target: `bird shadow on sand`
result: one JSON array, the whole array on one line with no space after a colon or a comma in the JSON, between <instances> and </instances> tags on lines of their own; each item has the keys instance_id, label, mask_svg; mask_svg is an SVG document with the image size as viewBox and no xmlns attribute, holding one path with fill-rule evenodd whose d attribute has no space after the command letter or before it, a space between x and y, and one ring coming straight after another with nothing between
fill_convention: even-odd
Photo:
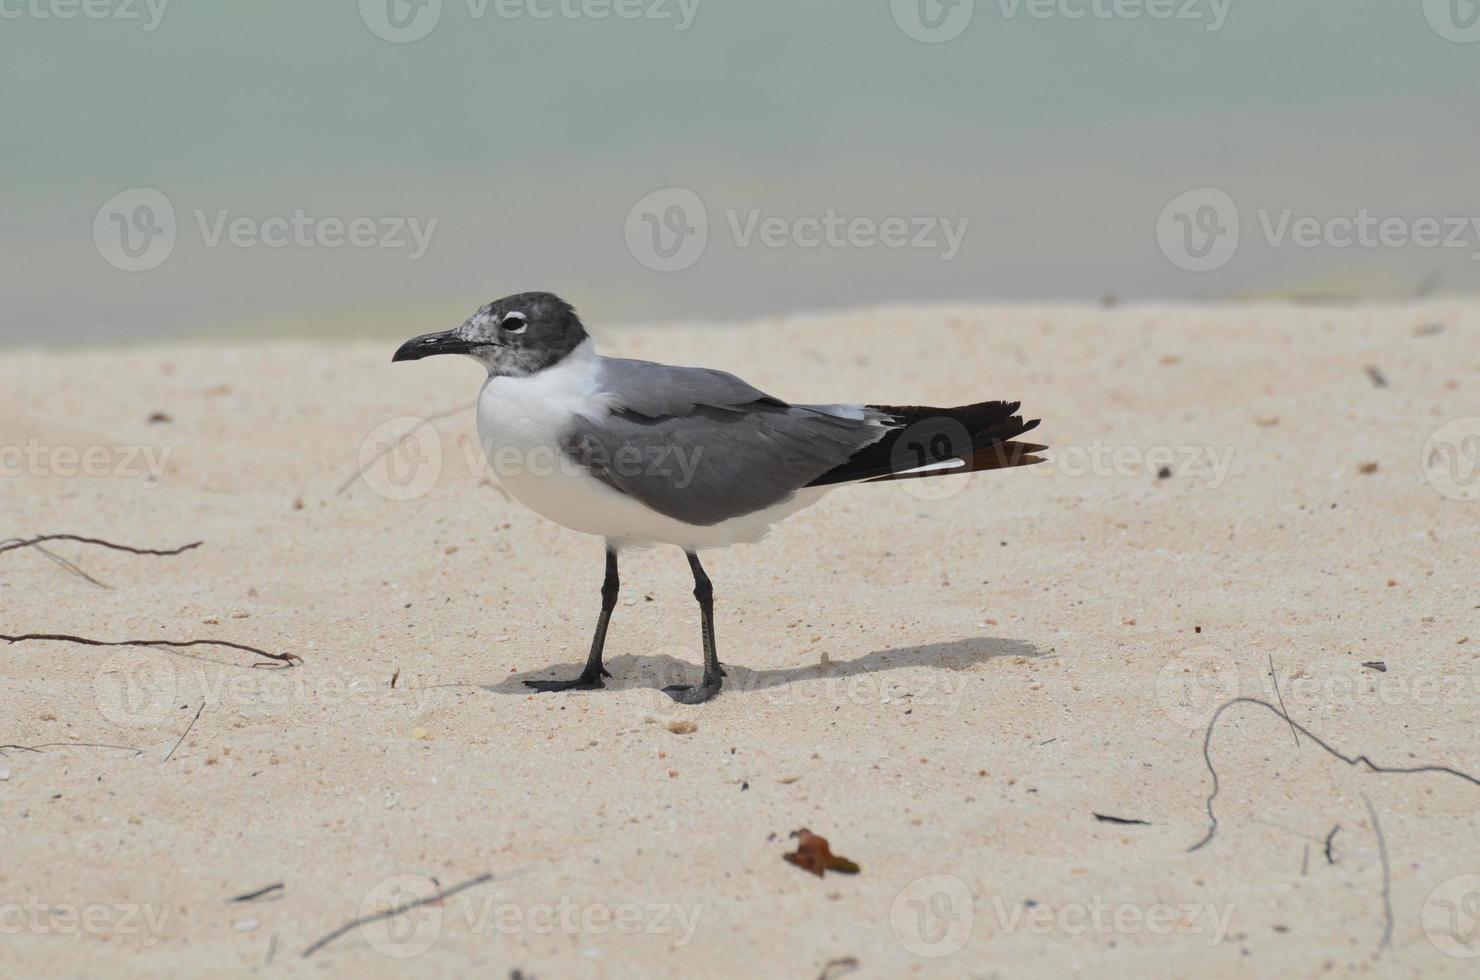
<instances>
[{"instance_id":1,"label":"bird shadow on sand","mask_svg":"<svg viewBox=\"0 0 1480 980\"><path fill-rule=\"evenodd\" d=\"M788 668L756 671L721 658L727 674L723 691L728 695L769 692L802 681L822 680L843 685L848 689L838 694L860 700L889 695L895 683L878 675L913 667L929 667L947 673L961 672L988 661L1020 657L1037 660L1051 655L1028 642L998 637L975 637L927 644L878 650L850 660L811 663ZM605 692L642 688L660 689L670 685L698 683L701 672L701 657L697 648L693 660L683 660L665 654L611 657L605 663L612 676L605 681ZM569 679L579 674L584 662L572 662L509 675L496 683L478 685L493 693L525 696L534 693L524 682L528 680Z\"/></svg>"}]
</instances>

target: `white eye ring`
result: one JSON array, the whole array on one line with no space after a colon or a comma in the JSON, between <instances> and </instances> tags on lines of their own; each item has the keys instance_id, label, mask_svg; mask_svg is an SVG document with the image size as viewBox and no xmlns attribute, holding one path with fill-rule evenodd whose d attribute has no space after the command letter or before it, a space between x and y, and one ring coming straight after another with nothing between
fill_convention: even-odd
<instances>
[{"instance_id":1,"label":"white eye ring","mask_svg":"<svg viewBox=\"0 0 1480 980\"><path fill-rule=\"evenodd\" d=\"M527 327L526 316L522 312L512 311L503 316L500 322L501 329L512 334L523 333Z\"/></svg>"}]
</instances>

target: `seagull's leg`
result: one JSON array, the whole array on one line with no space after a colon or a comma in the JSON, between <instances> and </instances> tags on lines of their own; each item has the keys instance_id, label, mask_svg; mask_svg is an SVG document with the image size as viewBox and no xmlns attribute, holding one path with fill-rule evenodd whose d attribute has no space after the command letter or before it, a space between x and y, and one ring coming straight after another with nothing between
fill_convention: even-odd
<instances>
[{"instance_id":1,"label":"seagull's leg","mask_svg":"<svg viewBox=\"0 0 1480 980\"><path fill-rule=\"evenodd\" d=\"M673 685L663 689L677 702L687 704L698 704L708 701L719 692L725 672L718 661L714 636L713 613L713 591L711 582L694 551L685 551L695 580L694 595L700 605L704 652L704 669L700 686Z\"/></svg>"},{"instance_id":2,"label":"seagull's leg","mask_svg":"<svg viewBox=\"0 0 1480 980\"><path fill-rule=\"evenodd\" d=\"M540 692L599 689L605 687L602 678L611 676L602 663L603 650L610 617L617 601L619 586L617 552L609 541L606 550L605 576L601 590L602 607L586 664L580 676L573 681L525 681L526 685Z\"/></svg>"}]
</instances>

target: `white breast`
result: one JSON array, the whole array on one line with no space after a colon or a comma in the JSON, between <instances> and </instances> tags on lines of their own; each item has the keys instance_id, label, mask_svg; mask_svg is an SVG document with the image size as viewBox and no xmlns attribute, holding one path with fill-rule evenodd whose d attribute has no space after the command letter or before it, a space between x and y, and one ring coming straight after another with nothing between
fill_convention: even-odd
<instances>
[{"instance_id":1,"label":"white breast","mask_svg":"<svg viewBox=\"0 0 1480 980\"><path fill-rule=\"evenodd\" d=\"M599 362L589 340L556 365L526 378L490 377L481 391L476 414L479 437L489 466L501 486L515 499L548 519L571 529L608 538L620 545L672 544L685 548L709 548L759 540L774 522L812 503L826 492L825 488L808 488L783 504L713 526L695 526L661 515L591 476L561 453L559 441L575 414L600 422L609 408L595 381Z\"/></svg>"}]
</instances>

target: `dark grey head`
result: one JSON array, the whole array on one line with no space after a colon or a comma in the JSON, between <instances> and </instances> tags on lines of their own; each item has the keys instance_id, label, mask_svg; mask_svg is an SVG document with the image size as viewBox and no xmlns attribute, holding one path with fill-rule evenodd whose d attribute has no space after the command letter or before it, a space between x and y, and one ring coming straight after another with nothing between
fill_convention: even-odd
<instances>
[{"instance_id":1,"label":"dark grey head","mask_svg":"<svg viewBox=\"0 0 1480 980\"><path fill-rule=\"evenodd\" d=\"M491 375L527 376L558 363L587 339L587 334L572 306L553 294L541 292L528 292L509 296L485 305L459 327L449 331L422 335L404 343L393 356L392 361L417 360L431 355L457 353L469 355L483 363Z\"/></svg>"}]
</instances>

